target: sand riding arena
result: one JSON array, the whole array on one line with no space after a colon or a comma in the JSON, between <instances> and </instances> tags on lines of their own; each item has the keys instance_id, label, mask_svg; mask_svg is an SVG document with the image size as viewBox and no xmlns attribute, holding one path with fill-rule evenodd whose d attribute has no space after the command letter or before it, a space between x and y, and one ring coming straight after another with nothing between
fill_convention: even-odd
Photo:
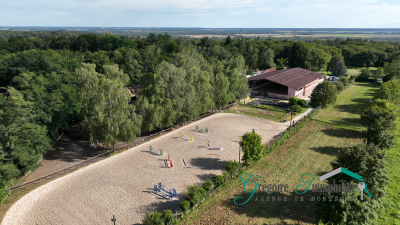
<instances>
[{"instance_id":1,"label":"sand riding arena","mask_svg":"<svg viewBox=\"0 0 400 225\"><path fill-rule=\"evenodd\" d=\"M264 144L287 128L287 125L253 117L226 113L219 113L184 127L124 152L90 165L72 173L50 182L32 191L23 197L10 208L2 222L3 225L62 224L109 224L113 215L117 218L117 224L140 224L145 212L154 210L161 211L165 209L170 209L174 212L179 209L179 201L184 200L184 192L188 185L202 185L205 180L221 174L227 160L239 159L239 150L238 137L255 129L255 132L262 136ZM154 193L154 186L161 182L164 187L177 189L177 196L171 200ZM180 132L188 136L192 135L194 141L179 140ZM149 146L157 150L161 149L164 152L162 156L150 153ZM209 134L195 132L196 125L202 129L208 128ZM173 168L166 167L165 161L169 156L172 161ZM207 141L212 148L222 146L222 150L207 150Z\"/></svg>"}]
</instances>

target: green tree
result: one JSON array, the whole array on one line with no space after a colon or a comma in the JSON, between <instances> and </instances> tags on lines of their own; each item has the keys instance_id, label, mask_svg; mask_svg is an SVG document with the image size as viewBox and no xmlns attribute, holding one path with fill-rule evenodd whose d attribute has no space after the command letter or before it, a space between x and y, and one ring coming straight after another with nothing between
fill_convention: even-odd
<instances>
[{"instance_id":1,"label":"green tree","mask_svg":"<svg viewBox=\"0 0 400 225\"><path fill-rule=\"evenodd\" d=\"M293 105L289 108L292 108L290 109L297 113L300 113L302 111L301 106L300 106L296 104L297 105Z\"/></svg>"},{"instance_id":2,"label":"green tree","mask_svg":"<svg viewBox=\"0 0 400 225\"><path fill-rule=\"evenodd\" d=\"M332 71L332 76L340 77L341 76L346 76L347 78L347 70L343 61L341 60L339 60L337 64L335 66L331 71Z\"/></svg>"},{"instance_id":3,"label":"green tree","mask_svg":"<svg viewBox=\"0 0 400 225\"><path fill-rule=\"evenodd\" d=\"M291 57L289 61L290 65L290 67L294 68L295 67L299 67L307 69L310 69L311 65L311 50L307 44L303 42L297 41L299 42L294 42L290 53Z\"/></svg>"},{"instance_id":4,"label":"green tree","mask_svg":"<svg viewBox=\"0 0 400 225\"><path fill-rule=\"evenodd\" d=\"M213 187L213 182L209 179L207 179L204 184L203 187L206 191L207 193L211 191Z\"/></svg>"},{"instance_id":5,"label":"green tree","mask_svg":"<svg viewBox=\"0 0 400 225\"><path fill-rule=\"evenodd\" d=\"M347 86L349 83L349 78L346 76L340 76L339 78L341 82L342 82L344 86Z\"/></svg>"},{"instance_id":6,"label":"green tree","mask_svg":"<svg viewBox=\"0 0 400 225\"><path fill-rule=\"evenodd\" d=\"M396 105L400 104L400 85L399 81L395 80L391 80L387 82L384 82L377 91L375 95L375 99L383 99L388 101Z\"/></svg>"},{"instance_id":7,"label":"green tree","mask_svg":"<svg viewBox=\"0 0 400 225\"><path fill-rule=\"evenodd\" d=\"M85 118L84 123L85 130L89 132L91 141L98 139L107 146L113 146L114 151L117 143L121 139L127 142L132 142L140 131L140 121L133 112L133 106L129 104L130 96L128 92L124 89L124 85L129 81L129 77L120 70L117 65L104 66L104 70L105 74L98 74L95 70L95 65L91 64L82 64L81 68L76 71L80 78L81 86L80 93L80 98L83 102L82 109Z\"/></svg>"},{"instance_id":8,"label":"green tree","mask_svg":"<svg viewBox=\"0 0 400 225\"><path fill-rule=\"evenodd\" d=\"M259 51L255 44L248 44L246 50L244 57L245 57L247 64L251 69L255 69L257 68L258 56Z\"/></svg>"},{"instance_id":9,"label":"green tree","mask_svg":"<svg viewBox=\"0 0 400 225\"><path fill-rule=\"evenodd\" d=\"M33 103L25 100L22 94L12 87L7 87L6 93L0 94L0 161L0 168L1 178L8 180L20 175L23 175L30 170L34 170L39 166L38 162L43 153L50 148L50 140L46 135L46 130L44 126L40 126L35 123L34 107Z\"/></svg>"},{"instance_id":10,"label":"green tree","mask_svg":"<svg viewBox=\"0 0 400 225\"><path fill-rule=\"evenodd\" d=\"M317 85L311 95L311 100L309 104L310 106L315 108L316 107L320 105L325 106L328 104L334 104L336 101L338 94L336 89L332 84L332 83L328 81L325 81L318 85Z\"/></svg>"},{"instance_id":11,"label":"green tree","mask_svg":"<svg viewBox=\"0 0 400 225\"><path fill-rule=\"evenodd\" d=\"M247 164L251 163L253 161L257 161L261 159L263 155L264 146L262 143L262 137L254 132L248 132L242 137L242 142L241 140L240 145L244 154L242 158L245 162Z\"/></svg>"},{"instance_id":12,"label":"green tree","mask_svg":"<svg viewBox=\"0 0 400 225\"><path fill-rule=\"evenodd\" d=\"M239 167L240 167L240 163L235 160L233 160L235 161L229 160L225 166L225 170L231 174L232 174L238 171Z\"/></svg>"},{"instance_id":13,"label":"green tree","mask_svg":"<svg viewBox=\"0 0 400 225\"><path fill-rule=\"evenodd\" d=\"M299 99L294 96L293 96L289 98L289 103L291 106L299 104L298 103Z\"/></svg>"},{"instance_id":14,"label":"green tree","mask_svg":"<svg viewBox=\"0 0 400 225\"><path fill-rule=\"evenodd\" d=\"M229 85L228 78L223 75L222 73L218 73L215 78L214 89L214 98L215 104L217 108L221 108L227 105L230 99L228 98L230 97L228 94Z\"/></svg>"},{"instance_id":15,"label":"green tree","mask_svg":"<svg viewBox=\"0 0 400 225\"><path fill-rule=\"evenodd\" d=\"M370 70L367 68L363 68L360 73L357 77L357 80L362 81L368 81L371 75Z\"/></svg>"},{"instance_id":16,"label":"green tree","mask_svg":"<svg viewBox=\"0 0 400 225\"><path fill-rule=\"evenodd\" d=\"M334 57L333 55L327 66L327 70L329 71L333 71L331 70L340 62L338 61L343 61L344 57L343 59L343 56L338 55L334 55ZM347 71L346 72L347 74Z\"/></svg>"},{"instance_id":17,"label":"green tree","mask_svg":"<svg viewBox=\"0 0 400 225\"><path fill-rule=\"evenodd\" d=\"M362 62L362 65L368 68L374 65L374 63L378 60L378 56L377 52L370 50L368 50L360 53L360 57Z\"/></svg>"},{"instance_id":18,"label":"green tree","mask_svg":"<svg viewBox=\"0 0 400 225\"><path fill-rule=\"evenodd\" d=\"M363 125L368 128L365 134L367 139L368 143L372 143L382 148L391 148L393 145L393 135L391 132L395 127L395 122L396 116L393 110L379 107L379 105L373 105L362 112L361 116L361 121Z\"/></svg>"},{"instance_id":19,"label":"green tree","mask_svg":"<svg viewBox=\"0 0 400 225\"><path fill-rule=\"evenodd\" d=\"M331 197L335 200L337 196L338 201L318 201L317 204L318 207L317 212L323 223L344 224L373 224L374 220L378 216L376 210L383 207L382 203L382 199L385 195L385 188L389 180L385 166L386 157L385 156L385 152L373 144L361 143L354 147L341 150L338 157L336 166L345 168L357 174L362 176L363 180L367 183L368 190L372 197L372 199L365 195L361 202L358 191L350 192L323 193L321 197ZM348 180L349 177L342 174L337 174L334 179L339 180ZM352 197L346 201L342 198ZM351 183L354 184L353 180Z\"/></svg>"},{"instance_id":20,"label":"green tree","mask_svg":"<svg viewBox=\"0 0 400 225\"><path fill-rule=\"evenodd\" d=\"M400 70L400 60L395 60L393 61L389 63L390 62L385 62L384 67L383 65L384 71L387 74L395 72L399 72Z\"/></svg>"},{"instance_id":21,"label":"green tree","mask_svg":"<svg viewBox=\"0 0 400 225\"><path fill-rule=\"evenodd\" d=\"M259 62L258 64L260 69L264 69L275 68L276 66L274 62L274 56L275 58L274 51L271 49L265 49L260 53L258 58Z\"/></svg>"},{"instance_id":22,"label":"green tree","mask_svg":"<svg viewBox=\"0 0 400 225\"><path fill-rule=\"evenodd\" d=\"M377 70L372 74L371 78L375 80L379 80L377 79L384 77L385 73L384 75L384 69L381 67L377 68Z\"/></svg>"},{"instance_id":23,"label":"green tree","mask_svg":"<svg viewBox=\"0 0 400 225\"><path fill-rule=\"evenodd\" d=\"M288 67L289 63L288 64L288 59L280 58L281 59L277 59L277 66L280 67Z\"/></svg>"}]
</instances>

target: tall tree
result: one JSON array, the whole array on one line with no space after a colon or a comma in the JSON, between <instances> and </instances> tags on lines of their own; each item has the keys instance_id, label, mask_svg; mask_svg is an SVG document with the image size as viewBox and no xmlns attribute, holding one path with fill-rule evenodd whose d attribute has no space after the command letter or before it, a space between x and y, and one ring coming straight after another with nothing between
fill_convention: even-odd
<instances>
[{"instance_id":1,"label":"tall tree","mask_svg":"<svg viewBox=\"0 0 400 225\"><path fill-rule=\"evenodd\" d=\"M274 62L274 56L275 58L274 51L271 49L265 49L260 53L259 58L258 57L259 62L258 64L260 69L264 69L275 68L276 66Z\"/></svg>"},{"instance_id":2,"label":"tall tree","mask_svg":"<svg viewBox=\"0 0 400 225\"><path fill-rule=\"evenodd\" d=\"M299 42L294 42L290 53L291 56L289 60L290 66L290 67L294 68L295 67L299 67L307 69L310 69L311 63L311 51L306 43L297 41Z\"/></svg>"},{"instance_id":3,"label":"tall tree","mask_svg":"<svg viewBox=\"0 0 400 225\"><path fill-rule=\"evenodd\" d=\"M362 112L361 117L362 124L367 128L367 132L365 133L368 143L372 143L382 148L391 148L393 145L393 135L391 131L395 128L395 123L396 116L393 109L395 107L388 107L384 108L377 105L373 105Z\"/></svg>"},{"instance_id":4,"label":"tall tree","mask_svg":"<svg viewBox=\"0 0 400 225\"><path fill-rule=\"evenodd\" d=\"M382 67L378 67L380 68L377 68L375 72L373 73L371 77L375 80L379 79L380 78L384 77L385 73L384 75L384 69Z\"/></svg>"},{"instance_id":5,"label":"tall tree","mask_svg":"<svg viewBox=\"0 0 400 225\"><path fill-rule=\"evenodd\" d=\"M343 76L347 76L348 74L347 75L347 70L343 61L341 60L338 61L338 62L331 71L332 71L332 75L338 77Z\"/></svg>"},{"instance_id":6,"label":"tall tree","mask_svg":"<svg viewBox=\"0 0 400 225\"><path fill-rule=\"evenodd\" d=\"M0 94L0 144L2 151L0 155L3 160L0 164L7 164L1 172L1 176L11 179L19 175L23 175L30 170L34 170L39 166L38 162L43 153L50 148L50 140L46 135L46 128L35 123L36 116L33 111L34 105L30 102L25 100L22 94L12 87L8 87L5 94Z\"/></svg>"},{"instance_id":7,"label":"tall tree","mask_svg":"<svg viewBox=\"0 0 400 225\"><path fill-rule=\"evenodd\" d=\"M140 119L133 113L134 109L129 103L130 97L129 93L124 89L124 85L129 81L129 77L120 70L117 65L108 65L104 66L104 70L105 74L100 74L95 71L95 65L91 64L82 64L82 67L76 71L81 81L80 98L83 103L82 108L82 112L84 116L84 128L89 132L91 141L98 140L107 146L113 146L113 150L120 139L121 140L132 142L139 133Z\"/></svg>"},{"instance_id":8,"label":"tall tree","mask_svg":"<svg viewBox=\"0 0 400 225\"><path fill-rule=\"evenodd\" d=\"M318 85L317 85L311 95L311 100L309 104L310 106L315 107L321 105L324 107L328 104L334 104L336 101L338 94L336 88L329 81L325 81Z\"/></svg>"},{"instance_id":9,"label":"tall tree","mask_svg":"<svg viewBox=\"0 0 400 225\"><path fill-rule=\"evenodd\" d=\"M254 132L247 132L244 136L243 134L242 140L240 143L240 145L244 154L242 158L245 162L247 164L251 163L251 162L260 160L262 157L263 151L265 146L262 143L262 137Z\"/></svg>"},{"instance_id":10,"label":"tall tree","mask_svg":"<svg viewBox=\"0 0 400 225\"><path fill-rule=\"evenodd\" d=\"M387 82L384 82L377 91L375 97L376 100L377 98L386 100L396 105L400 104L400 82L396 80L391 80Z\"/></svg>"}]
</instances>

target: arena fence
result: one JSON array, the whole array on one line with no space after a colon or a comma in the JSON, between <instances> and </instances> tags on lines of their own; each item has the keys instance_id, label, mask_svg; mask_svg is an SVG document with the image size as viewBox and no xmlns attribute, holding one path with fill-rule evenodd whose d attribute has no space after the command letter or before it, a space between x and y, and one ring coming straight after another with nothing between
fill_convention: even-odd
<instances>
[{"instance_id":1,"label":"arena fence","mask_svg":"<svg viewBox=\"0 0 400 225\"><path fill-rule=\"evenodd\" d=\"M105 158L114 152L113 150L108 150L108 151L80 162L71 166L66 167L51 173L45 175L35 179L7 188L8 195L11 195L12 190L24 188L26 189L27 185L41 183L39 182L45 181L49 179L53 179L58 176L64 175L65 173L83 166L87 165L92 162L97 161L101 158ZM114 150L117 151L122 151L142 144L146 142L156 138L166 133L168 133L174 130L198 121L202 119L210 116L214 114L230 108L231 107L239 103L232 103L221 109L216 109L210 110L206 113L190 120L173 126L151 135L147 137L141 139L137 139L134 143L124 145ZM53 144L53 146L61 136L61 134Z\"/></svg>"}]
</instances>

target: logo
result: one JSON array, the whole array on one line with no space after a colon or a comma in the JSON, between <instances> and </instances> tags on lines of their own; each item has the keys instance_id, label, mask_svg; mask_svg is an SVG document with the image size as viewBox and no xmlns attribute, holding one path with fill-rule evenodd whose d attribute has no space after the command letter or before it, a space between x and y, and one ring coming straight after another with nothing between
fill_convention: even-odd
<instances>
[{"instance_id":1,"label":"logo","mask_svg":"<svg viewBox=\"0 0 400 225\"><path fill-rule=\"evenodd\" d=\"M300 195L304 195L311 187L312 192L355 192L356 188L360 189L361 195L361 200L363 200L363 192L366 192L371 199L372 197L367 188L367 183L361 178L363 177L344 168L341 167L325 174L320 177L320 182L340 173L343 173L359 181L358 185L351 184L347 184L346 180L340 180L338 185L334 179L332 184L311 184L318 176L311 174L302 174L300 178L301 182L306 185L299 185L295 187L295 192ZM259 184L256 182L250 182L250 179L254 177L260 180L261 176L256 174L242 173L239 180L243 183L243 190L245 194L250 194L249 198L243 203L237 203L238 198L245 200L242 196L235 197L234 202L237 205L243 205L247 203L253 196L255 192L265 192L269 194L273 192L289 192L289 185L281 184L263 184ZM245 190L247 184L254 184L255 186L251 193ZM311 176L311 179L306 181L303 177L306 176ZM242 178L243 175L248 175L249 177L243 181ZM304 191L300 191L299 188L305 189ZM287 201L287 197L284 197L284 201ZM295 197L296 202L299 197ZM314 196L311 201L314 201ZM273 196L272 199L276 199ZM278 197L278 198L280 202L280 197Z\"/></svg>"}]
</instances>

